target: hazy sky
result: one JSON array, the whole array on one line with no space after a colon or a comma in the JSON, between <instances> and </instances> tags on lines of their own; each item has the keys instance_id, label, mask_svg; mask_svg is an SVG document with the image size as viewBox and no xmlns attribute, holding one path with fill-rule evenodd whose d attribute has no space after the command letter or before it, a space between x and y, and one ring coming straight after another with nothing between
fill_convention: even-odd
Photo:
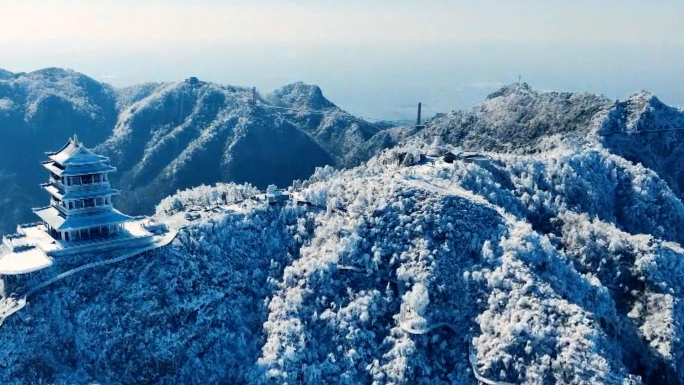
<instances>
[{"instance_id":1,"label":"hazy sky","mask_svg":"<svg viewBox=\"0 0 684 385\"><path fill-rule=\"evenodd\" d=\"M416 102L421 101L435 112L468 107L502 84L515 82L519 74L535 88L545 90L589 91L620 99L639 89L649 89L666 102L684 107L684 74L680 67L684 53L684 2L666 1L427 1L216 1L80 1L66 0L20 1L0 0L0 67L17 73L52 66L71 68L119 87L146 81L172 81L194 75L204 80L243 86L253 86L266 91L296 80L319 84L328 98L353 113L373 118L403 118L413 116Z\"/></svg>"}]
</instances>

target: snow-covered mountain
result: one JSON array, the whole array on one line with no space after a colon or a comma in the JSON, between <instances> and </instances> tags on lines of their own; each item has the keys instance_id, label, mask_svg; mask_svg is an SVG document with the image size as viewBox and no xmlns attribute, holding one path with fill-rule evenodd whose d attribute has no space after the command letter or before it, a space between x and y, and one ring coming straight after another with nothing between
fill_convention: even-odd
<instances>
[{"instance_id":1,"label":"snow-covered mountain","mask_svg":"<svg viewBox=\"0 0 684 385\"><path fill-rule=\"evenodd\" d=\"M524 83L507 86L492 94L481 104L467 111L454 111L440 118L427 122L425 129L410 137L404 141L416 140L420 143L437 139L439 143L452 145L463 151L491 151L514 154L535 154L564 145L583 147L600 146L635 163L640 163L657 172L681 199L684 192L683 169L679 161L684 150L684 112L664 104L653 95L645 91L637 93L622 101L612 101L602 96L562 92L538 92Z\"/></svg>"},{"instance_id":2,"label":"snow-covered mountain","mask_svg":"<svg viewBox=\"0 0 684 385\"><path fill-rule=\"evenodd\" d=\"M159 172L147 171L147 161L168 153L176 136L195 134L189 122L206 119L208 128L180 149L218 147L205 161L173 161L178 170L201 172L220 161L230 165L220 147L227 142L249 149L255 143L242 141L243 127L256 127L240 121L244 114L255 114L271 127L296 127L314 142L335 148L371 133L370 137L347 152L324 151L337 165L376 154L360 166L345 170L321 166L306 181L292 183L290 202L270 205L251 184L221 184L184 190L160 201L155 210L158 221L189 222L171 246L148 255L61 281L43 290L0 327L0 383L53 383L446 384L474 384L479 379L501 384L684 384L684 207L676 161L682 141L681 112L642 92L618 103L589 94L539 93L524 85L507 86L470 111L454 112L428 122L426 128L396 127L375 132L349 128L340 142L312 117L290 116L265 120L279 109L305 105L347 121L312 88L297 83L260 98L256 106L239 100L251 97L249 91L191 82L133 87L112 134L99 147L118 160L124 175L119 183L133 183L138 172L184 174L172 168ZM166 118L159 105L186 105L177 98L184 94L201 106ZM451 164L441 157L447 150L457 155ZM146 131L144 120L161 123ZM173 158L193 158L193 152Z\"/></svg>"},{"instance_id":3,"label":"snow-covered mountain","mask_svg":"<svg viewBox=\"0 0 684 385\"><path fill-rule=\"evenodd\" d=\"M325 98L318 87L299 83L288 85L252 102L252 90L203 82L193 79L177 83L163 84L145 89L121 114L111 136L96 150L110 156L120 172L118 186L124 191L123 204L135 211L153 207L162 198L174 192L178 189L223 181L248 182L263 188L270 184L286 186L296 179L305 179L318 167L326 165L347 165L360 162L350 156L380 129L341 110Z\"/></svg>"},{"instance_id":4,"label":"snow-covered mountain","mask_svg":"<svg viewBox=\"0 0 684 385\"><path fill-rule=\"evenodd\" d=\"M680 198L684 198L684 167L681 162L684 157L684 115L681 110L666 105L653 95L647 92L643 91L623 101L616 102L602 117L599 121L598 133L601 137L602 144L612 152L636 163L640 163L656 172L669 183L670 187L677 193Z\"/></svg>"},{"instance_id":5,"label":"snow-covered mountain","mask_svg":"<svg viewBox=\"0 0 684 385\"><path fill-rule=\"evenodd\" d=\"M248 182L263 188L270 184L287 185L296 179L305 179L319 166L357 164L369 156L364 143L382 129L346 113L324 98L319 87L297 83L288 85L268 95L259 96L253 105L251 89L207 83L194 78L174 83L149 83L117 89L71 70L49 68L25 74L2 73L0 77L0 139L4 143L0 166L0 208L5 214L0 219L0 233L12 230L17 222L34 219L29 207L42 205L48 199L36 186L47 178L39 163L45 151L59 149L68 137L75 134L87 145L110 156L119 169L114 182L124 193L119 201L120 207L134 214L149 213L160 199L180 189L219 182Z\"/></svg>"},{"instance_id":6,"label":"snow-covered mountain","mask_svg":"<svg viewBox=\"0 0 684 385\"><path fill-rule=\"evenodd\" d=\"M465 150L482 150L523 154L545 149L559 141L569 141L580 142L586 140L594 125L593 120L612 105L611 101L602 96L561 92L548 92L542 93L532 90L526 83L507 86L492 94L481 104L467 111L453 111L440 118L427 122L427 128L421 133L420 138L430 138L439 137L442 142L458 145Z\"/></svg>"}]
</instances>

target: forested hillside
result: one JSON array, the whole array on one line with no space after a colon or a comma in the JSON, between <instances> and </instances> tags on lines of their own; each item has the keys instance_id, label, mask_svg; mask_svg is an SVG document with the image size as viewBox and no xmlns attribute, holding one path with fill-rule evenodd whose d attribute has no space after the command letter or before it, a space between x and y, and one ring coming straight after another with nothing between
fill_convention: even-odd
<instances>
[{"instance_id":1,"label":"forested hillside","mask_svg":"<svg viewBox=\"0 0 684 385\"><path fill-rule=\"evenodd\" d=\"M447 162L430 157L413 165L396 159L434 150L428 144L389 151L348 172L323 167L301 186L292 186L292 202L274 206L250 199L256 192L251 186L223 185L188 190L163 200L156 209L160 220L215 206L183 231L171 247L144 258L65 281L41 294L0 328L0 361L5 363L3 383L47 382L135 382L324 383L473 384L473 368L487 379L524 384L678 384L682 382L682 301L684 205L656 173L603 150L559 148L541 155L489 155L489 160Z\"/></svg>"}]
</instances>

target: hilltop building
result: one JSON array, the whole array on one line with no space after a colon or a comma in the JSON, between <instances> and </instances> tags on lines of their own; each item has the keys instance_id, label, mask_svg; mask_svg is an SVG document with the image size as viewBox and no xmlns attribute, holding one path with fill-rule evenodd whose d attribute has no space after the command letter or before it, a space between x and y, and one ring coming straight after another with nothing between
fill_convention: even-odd
<instances>
[{"instance_id":1,"label":"hilltop building","mask_svg":"<svg viewBox=\"0 0 684 385\"><path fill-rule=\"evenodd\" d=\"M40 186L51 195L50 206L32 209L46 226L47 231L55 240L74 241L112 237L123 231L123 223L133 220L130 216L125 215L113 208L112 197L120 192L110 187L108 174L117 170L108 164L108 158L95 154L84 146L74 137L59 151L45 153L50 159L41 163L50 173L49 181Z\"/></svg>"},{"instance_id":2,"label":"hilltop building","mask_svg":"<svg viewBox=\"0 0 684 385\"><path fill-rule=\"evenodd\" d=\"M40 218L40 222L18 225L17 233L4 236L3 243L5 250L0 250L0 275L24 274L39 270L52 265L54 257L64 255L110 251L114 249L143 246L153 241L154 234L149 230L149 222L147 218L136 218L123 214L114 208L112 200L120 192L110 187L109 174L117 170L109 164L109 158L96 154L86 147L74 136L59 151L46 153L49 159L41 163L50 172L49 181L40 186L50 194L50 202L48 206L33 209L34 213Z\"/></svg>"}]
</instances>

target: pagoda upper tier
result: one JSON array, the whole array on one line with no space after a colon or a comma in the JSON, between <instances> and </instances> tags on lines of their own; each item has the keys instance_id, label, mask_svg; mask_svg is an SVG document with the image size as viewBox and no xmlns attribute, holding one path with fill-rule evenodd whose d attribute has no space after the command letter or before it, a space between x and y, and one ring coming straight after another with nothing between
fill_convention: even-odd
<instances>
[{"instance_id":1,"label":"pagoda upper tier","mask_svg":"<svg viewBox=\"0 0 684 385\"><path fill-rule=\"evenodd\" d=\"M94 153L83 145L75 136L69 140L61 149L55 152L45 152L50 160L41 162L47 169L58 176L91 174L113 172L117 169L108 165L109 158Z\"/></svg>"}]
</instances>

